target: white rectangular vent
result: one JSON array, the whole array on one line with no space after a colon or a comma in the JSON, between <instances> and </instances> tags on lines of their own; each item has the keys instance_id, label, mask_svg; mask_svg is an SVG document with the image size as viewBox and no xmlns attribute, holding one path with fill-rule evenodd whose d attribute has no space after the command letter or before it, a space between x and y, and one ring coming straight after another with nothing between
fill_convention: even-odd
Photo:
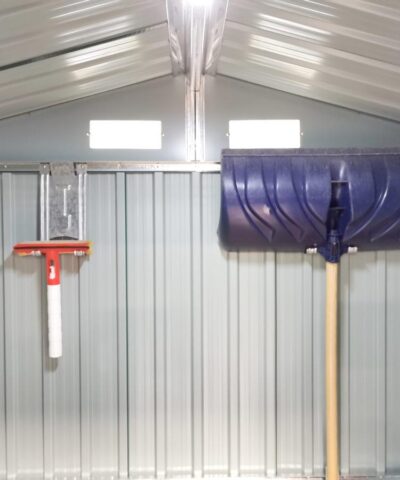
<instances>
[{"instance_id":1,"label":"white rectangular vent","mask_svg":"<svg viewBox=\"0 0 400 480\"><path fill-rule=\"evenodd\" d=\"M254 149L261 148L299 148L301 135L300 128L300 120L296 119L290 119L288 120L281 119L277 120L233 120L229 121L229 148L238 149L245 149L250 148Z\"/></svg>"},{"instance_id":2,"label":"white rectangular vent","mask_svg":"<svg viewBox=\"0 0 400 480\"><path fill-rule=\"evenodd\" d=\"M161 121L123 120L90 120L90 149L162 149L162 125Z\"/></svg>"}]
</instances>

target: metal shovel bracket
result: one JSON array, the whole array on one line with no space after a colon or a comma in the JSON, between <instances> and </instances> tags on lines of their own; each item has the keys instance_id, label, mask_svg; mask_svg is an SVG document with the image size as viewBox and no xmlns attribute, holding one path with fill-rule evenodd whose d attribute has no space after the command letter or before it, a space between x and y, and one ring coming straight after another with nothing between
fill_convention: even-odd
<instances>
[{"instance_id":1,"label":"metal shovel bracket","mask_svg":"<svg viewBox=\"0 0 400 480\"><path fill-rule=\"evenodd\" d=\"M64 240L68 239L77 240L84 240L86 236L86 188L87 168L87 164L61 163L41 164L40 175L40 238L42 241L55 240Z\"/></svg>"}]
</instances>

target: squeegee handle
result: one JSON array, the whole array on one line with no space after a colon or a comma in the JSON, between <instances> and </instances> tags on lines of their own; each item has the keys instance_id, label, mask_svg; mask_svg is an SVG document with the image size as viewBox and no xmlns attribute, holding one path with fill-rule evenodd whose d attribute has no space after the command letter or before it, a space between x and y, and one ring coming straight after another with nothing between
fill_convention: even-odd
<instances>
[{"instance_id":1,"label":"squeegee handle","mask_svg":"<svg viewBox=\"0 0 400 480\"><path fill-rule=\"evenodd\" d=\"M339 480L339 467L338 412L338 281L339 263L333 263L327 262L326 265L326 433L327 455L327 461L326 480Z\"/></svg>"},{"instance_id":2,"label":"squeegee handle","mask_svg":"<svg viewBox=\"0 0 400 480\"><path fill-rule=\"evenodd\" d=\"M58 252L49 250L46 254L47 289L48 319L48 334L49 356L52 358L57 358L62 356L62 337L61 314L61 299L60 276L60 260Z\"/></svg>"}]
</instances>

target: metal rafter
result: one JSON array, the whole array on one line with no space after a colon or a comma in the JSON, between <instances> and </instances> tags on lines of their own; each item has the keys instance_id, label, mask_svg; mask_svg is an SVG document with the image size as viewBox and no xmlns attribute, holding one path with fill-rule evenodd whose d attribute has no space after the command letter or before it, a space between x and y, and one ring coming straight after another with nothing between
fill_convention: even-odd
<instances>
[{"instance_id":1,"label":"metal rafter","mask_svg":"<svg viewBox=\"0 0 400 480\"><path fill-rule=\"evenodd\" d=\"M205 161L204 108L204 90L205 86L204 77L204 69L206 50L206 35L207 23L209 12L208 8L199 6L192 6L187 9L186 36L187 67L186 74L186 130L187 160L192 161Z\"/></svg>"},{"instance_id":2,"label":"metal rafter","mask_svg":"<svg viewBox=\"0 0 400 480\"><path fill-rule=\"evenodd\" d=\"M228 0L215 0L209 5L198 5L192 4L187 0L167 0L167 9L172 67L175 75L183 72L186 76L186 93L185 97L186 111L186 129L187 161L205 161L204 122L204 100L205 74L215 74L222 44L222 40L228 4Z\"/></svg>"},{"instance_id":3,"label":"metal rafter","mask_svg":"<svg viewBox=\"0 0 400 480\"><path fill-rule=\"evenodd\" d=\"M176 0L167 0L166 4L167 10L168 28L169 34L170 52L173 74L177 75L185 72L185 47L184 10L182 1Z\"/></svg>"},{"instance_id":4,"label":"metal rafter","mask_svg":"<svg viewBox=\"0 0 400 480\"><path fill-rule=\"evenodd\" d=\"M204 68L205 73L212 75L215 75L217 71L217 67L222 47L223 37L227 15L227 12L229 0L215 0L209 13L207 29L207 41Z\"/></svg>"},{"instance_id":5,"label":"metal rafter","mask_svg":"<svg viewBox=\"0 0 400 480\"><path fill-rule=\"evenodd\" d=\"M229 0L213 0L210 5L191 5L189 0L166 0L172 66L174 74L186 73L198 79L200 74L215 74L219 56L221 50Z\"/></svg>"}]
</instances>

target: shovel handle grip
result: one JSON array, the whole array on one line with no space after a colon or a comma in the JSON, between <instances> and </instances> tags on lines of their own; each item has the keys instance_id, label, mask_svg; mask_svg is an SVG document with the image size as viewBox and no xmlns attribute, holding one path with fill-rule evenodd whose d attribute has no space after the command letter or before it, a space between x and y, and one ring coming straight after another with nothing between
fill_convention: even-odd
<instances>
[{"instance_id":1,"label":"shovel handle grip","mask_svg":"<svg viewBox=\"0 0 400 480\"><path fill-rule=\"evenodd\" d=\"M59 358L62 354L62 332L61 309L61 289L60 284L56 285L48 285L47 288L48 316L48 340L49 356L52 358Z\"/></svg>"},{"instance_id":2,"label":"shovel handle grip","mask_svg":"<svg viewBox=\"0 0 400 480\"><path fill-rule=\"evenodd\" d=\"M338 401L338 285L339 263L333 263L327 262L326 265L326 433L327 459L326 480L339 480L339 445L338 432L339 428Z\"/></svg>"},{"instance_id":3,"label":"shovel handle grip","mask_svg":"<svg viewBox=\"0 0 400 480\"><path fill-rule=\"evenodd\" d=\"M47 251L46 256L47 282L48 325L48 340L49 356L52 358L59 358L62 354L62 331L61 308L60 265L59 254L55 251Z\"/></svg>"}]
</instances>

